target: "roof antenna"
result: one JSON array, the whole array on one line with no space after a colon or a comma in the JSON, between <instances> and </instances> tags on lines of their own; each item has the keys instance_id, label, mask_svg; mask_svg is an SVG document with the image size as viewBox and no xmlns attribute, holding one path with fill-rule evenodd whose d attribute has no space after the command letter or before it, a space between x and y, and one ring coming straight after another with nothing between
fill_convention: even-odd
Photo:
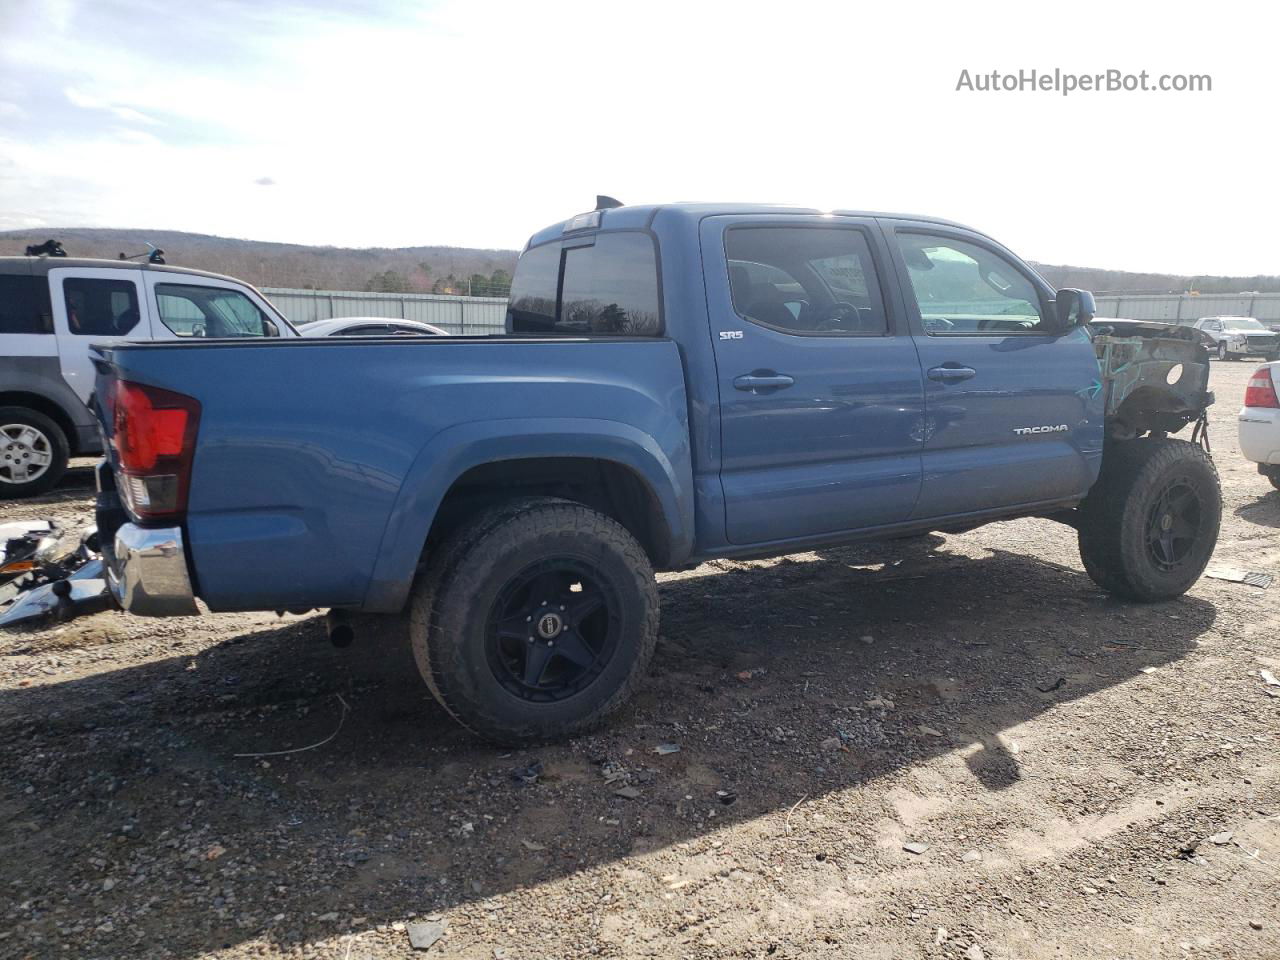
<instances>
[{"instance_id":1,"label":"roof antenna","mask_svg":"<svg viewBox=\"0 0 1280 960\"><path fill-rule=\"evenodd\" d=\"M597 195L595 210L603 210L616 208L624 206L622 202L612 197L605 195Z\"/></svg>"},{"instance_id":2,"label":"roof antenna","mask_svg":"<svg viewBox=\"0 0 1280 960\"><path fill-rule=\"evenodd\" d=\"M33 256L66 257L67 255L60 241L49 239L42 244L36 245L28 245L26 248L26 256Z\"/></svg>"},{"instance_id":3,"label":"roof antenna","mask_svg":"<svg viewBox=\"0 0 1280 960\"><path fill-rule=\"evenodd\" d=\"M144 241L149 249L146 253L127 255L122 252L118 254L118 259L123 261L128 260L132 260L146 257L149 263L163 266L166 262L164 258L164 251L156 247L151 243Z\"/></svg>"}]
</instances>

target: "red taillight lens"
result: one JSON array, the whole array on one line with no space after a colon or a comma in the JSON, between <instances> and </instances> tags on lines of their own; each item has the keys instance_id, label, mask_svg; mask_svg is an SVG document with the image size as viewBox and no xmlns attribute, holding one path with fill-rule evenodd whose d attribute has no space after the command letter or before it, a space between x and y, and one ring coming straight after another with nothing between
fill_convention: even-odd
<instances>
[{"instance_id":1,"label":"red taillight lens","mask_svg":"<svg viewBox=\"0 0 1280 960\"><path fill-rule=\"evenodd\" d=\"M1258 408L1280 408L1280 400L1277 396L1270 367L1260 367L1254 374L1247 385L1244 401L1244 406Z\"/></svg>"},{"instance_id":2,"label":"red taillight lens","mask_svg":"<svg viewBox=\"0 0 1280 960\"><path fill-rule=\"evenodd\" d=\"M113 427L112 445L116 452L121 478L120 488L128 507L139 518L151 519L176 516L186 510L191 465L200 414L200 403L191 397L174 392L121 380L115 384L112 415Z\"/></svg>"}]
</instances>

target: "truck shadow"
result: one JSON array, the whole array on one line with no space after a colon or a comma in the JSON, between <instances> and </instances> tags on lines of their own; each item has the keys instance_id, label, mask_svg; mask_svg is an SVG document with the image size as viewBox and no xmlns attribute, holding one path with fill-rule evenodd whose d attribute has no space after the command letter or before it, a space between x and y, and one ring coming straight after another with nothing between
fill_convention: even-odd
<instances>
[{"instance_id":1,"label":"truck shadow","mask_svg":"<svg viewBox=\"0 0 1280 960\"><path fill-rule=\"evenodd\" d=\"M772 836L799 800L860 788L954 752L971 773L974 794L1007 789L1021 779L1021 759L1005 732L1067 701L1083 698L1180 658L1214 622L1214 606L1196 598L1136 607L1109 600L1080 571L999 549L976 558L938 552L934 538L891 549L849 548L758 563L721 562L663 578L664 636L638 700L602 732L566 743L510 752L486 746L455 726L425 692L396 624L360 637L348 652L327 646L318 617L248 632L200 652L0 695L8 858L0 873L0 908L15 922L13 943L40 955L61 952L64 941L95 955L195 957L253 939L290 947L433 913L509 891L556 882L601 865L706 837L732 824L761 824Z\"/></svg>"}]
</instances>

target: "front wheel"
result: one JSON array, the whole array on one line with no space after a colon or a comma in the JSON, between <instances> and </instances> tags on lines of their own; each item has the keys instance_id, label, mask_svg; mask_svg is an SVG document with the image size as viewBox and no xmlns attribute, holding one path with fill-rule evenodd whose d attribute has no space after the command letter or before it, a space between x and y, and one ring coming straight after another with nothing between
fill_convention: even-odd
<instances>
[{"instance_id":1,"label":"front wheel","mask_svg":"<svg viewBox=\"0 0 1280 960\"><path fill-rule=\"evenodd\" d=\"M1219 341L1217 348L1217 359L1224 361L1229 359L1227 344L1223 341Z\"/></svg>"},{"instance_id":2,"label":"front wheel","mask_svg":"<svg viewBox=\"0 0 1280 960\"><path fill-rule=\"evenodd\" d=\"M1221 493L1218 475L1211 459L1199 445L1167 438L1146 438L1107 445L1101 476L1080 508L1079 549L1087 573L1100 587L1119 597L1146 602L1172 599L1185 593L1201 575L1216 546L1221 516Z\"/></svg>"},{"instance_id":3,"label":"front wheel","mask_svg":"<svg viewBox=\"0 0 1280 960\"><path fill-rule=\"evenodd\" d=\"M417 665L433 694L455 719L476 733L504 744L547 740L574 735L596 726L625 702L642 677L658 639L659 605L653 571L640 543L616 521L576 502L541 497L517 499L485 511L454 533L435 554L412 599L411 638Z\"/></svg>"},{"instance_id":4,"label":"front wheel","mask_svg":"<svg viewBox=\"0 0 1280 960\"><path fill-rule=\"evenodd\" d=\"M55 421L44 414L26 407L0 406L0 498L9 499L39 495L52 488L65 473L69 460L69 444L62 430Z\"/></svg>"}]
</instances>

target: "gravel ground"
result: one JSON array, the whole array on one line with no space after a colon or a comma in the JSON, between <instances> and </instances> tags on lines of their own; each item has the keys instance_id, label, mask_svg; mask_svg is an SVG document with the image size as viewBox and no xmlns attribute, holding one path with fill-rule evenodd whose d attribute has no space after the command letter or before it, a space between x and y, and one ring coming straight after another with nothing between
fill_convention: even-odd
<instances>
[{"instance_id":1,"label":"gravel ground","mask_svg":"<svg viewBox=\"0 0 1280 960\"><path fill-rule=\"evenodd\" d=\"M660 579L665 622L651 677L634 704L600 735L510 754L488 747L453 726L419 682L398 622L369 625L347 651L328 646L318 616L228 615L154 622L110 612L0 638L0 956L101 958L382 957L773 957L947 958L1280 957L1280 699L1258 671L1280 672L1280 593L1206 578L1180 601L1141 607L1110 600L1084 576L1069 529L1026 519L888 548L839 549L758 562L719 562ZM1280 497L1237 453L1234 420L1252 364L1214 363L1213 441L1227 499L1217 559L1280 574ZM0 518L90 518L88 468L79 469L55 496L0 508ZM411 949L409 933L441 937L426 953Z\"/></svg>"}]
</instances>

